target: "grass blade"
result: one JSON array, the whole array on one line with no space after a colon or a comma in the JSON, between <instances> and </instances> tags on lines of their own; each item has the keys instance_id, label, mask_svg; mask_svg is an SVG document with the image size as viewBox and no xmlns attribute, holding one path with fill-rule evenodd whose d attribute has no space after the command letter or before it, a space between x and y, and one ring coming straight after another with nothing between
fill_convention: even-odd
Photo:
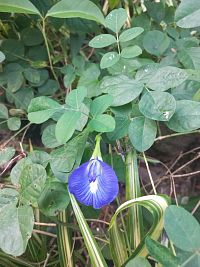
<instances>
[{"instance_id":1,"label":"grass blade","mask_svg":"<svg viewBox=\"0 0 200 267\"><path fill-rule=\"evenodd\" d=\"M138 171L137 156L136 151L131 151L127 154L126 161L126 200L129 200L137 198L141 196L140 184ZM128 210L127 219L127 230L129 238L129 241L131 249L135 249L139 244L143 235L143 225L142 210L140 206L136 205L135 205Z\"/></svg>"},{"instance_id":2,"label":"grass blade","mask_svg":"<svg viewBox=\"0 0 200 267\"><path fill-rule=\"evenodd\" d=\"M90 257L91 262L91 266L100 267L107 267L107 265L103 256L98 245L95 240L93 235L87 223L79 206L76 200L73 195L69 193L71 200L71 202L73 209L75 215L81 232Z\"/></svg>"}]
</instances>

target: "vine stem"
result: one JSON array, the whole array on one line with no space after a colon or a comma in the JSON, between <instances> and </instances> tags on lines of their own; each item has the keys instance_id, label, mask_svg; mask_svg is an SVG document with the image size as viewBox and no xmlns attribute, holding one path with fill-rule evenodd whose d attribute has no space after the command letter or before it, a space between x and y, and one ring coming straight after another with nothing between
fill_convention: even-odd
<instances>
[{"instance_id":1,"label":"vine stem","mask_svg":"<svg viewBox=\"0 0 200 267\"><path fill-rule=\"evenodd\" d=\"M53 75L56 80L57 82L58 80L58 79L54 70L52 61L51 56L50 50L46 34L45 18L42 18L42 32L45 43L45 44L47 51L49 62L50 68Z\"/></svg>"}]
</instances>

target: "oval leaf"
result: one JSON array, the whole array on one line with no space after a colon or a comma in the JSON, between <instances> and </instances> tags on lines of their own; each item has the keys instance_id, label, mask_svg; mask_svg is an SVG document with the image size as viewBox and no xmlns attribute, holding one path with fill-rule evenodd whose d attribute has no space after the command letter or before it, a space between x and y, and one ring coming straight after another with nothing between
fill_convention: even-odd
<instances>
[{"instance_id":1,"label":"oval leaf","mask_svg":"<svg viewBox=\"0 0 200 267\"><path fill-rule=\"evenodd\" d=\"M156 123L153 121L144 117L136 117L138 118L134 118L130 124L129 129L129 137L132 144L138 151L142 152L150 148L153 144L156 137L157 129Z\"/></svg>"},{"instance_id":2,"label":"oval leaf","mask_svg":"<svg viewBox=\"0 0 200 267\"><path fill-rule=\"evenodd\" d=\"M32 14L36 14L41 16L40 12L39 11L30 1L26 0L21 0L16 2L16 0L0 0L0 8L1 12L18 13Z\"/></svg>"},{"instance_id":3,"label":"oval leaf","mask_svg":"<svg viewBox=\"0 0 200 267\"><path fill-rule=\"evenodd\" d=\"M116 52L109 52L105 54L104 55L101 60L100 63L101 70L102 69L107 68L112 66L118 62L120 58L119 54Z\"/></svg>"},{"instance_id":4,"label":"oval leaf","mask_svg":"<svg viewBox=\"0 0 200 267\"><path fill-rule=\"evenodd\" d=\"M76 128L76 124L78 120L79 120L81 116L81 112L79 111L69 110L63 114L58 121L55 130L55 134L57 141L61 144L63 144L67 142L72 136Z\"/></svg>"},{"instance_id":5,"label":"oval leaf","mask_svg":"<svg viewBox=\"0 0 200 267\"><path fill-rule=\"evenodd\" d=\"M90 121L89 125L89 129L93 130L91 131L102 132L110 132L114 130L115 126L115 121L113 117L109 115L105 114L100 114L95 117L95 118Z\"/></svg>"},{"instance_id":6,"label":"oval leaf","mask_svg":"<svg viewBox=\"0 0 200 267\"><path fill-rule=\"evenodd\" d=\"M174 113L176 109L176 102L174 98L171 94L164 92L147 92L147 93L143 95L139 103L139 108L142 114L146 117L154 120L163 121L167 121L171 118Z\"/></svg>"},{"instance_id":7,"label":"oval leaf","mask_svg":"<svg viewBox=\"0 0 200 267\"><path fill-rule=\"evenodd\" d=\"M86 0L82 1L83 0L72 0L74 1L68 0L62 0L56 4L48 11L47 16L55 17L60 18L72 18L77 17L96 21L102 24L104 24L104 19L103 15L100 10L95 4L90 1Z\"/></svg>"},{"instance_id":8,"label":"oval leaf","mask_svg":"<svg viewBox=\"0 0 200 267\"><path fill-rule=\"evenodd\" d=\"M102 92L107 93L113 96L113 101L112 106L120 106L128 103L135 99L139 96L143 89L143 84L139 82L124 75L119 75L117 76L108 76L104 78L102 82L100 87L102 91Z\"/></svg>"},{"instance_id":9,"label":"oval leaf","mask_svg":"<svg viewBox=\"0 0 200 267\"><path fill-rule=\"evenodd\" d=\"M194 251L200 249L200 226L196 219L187 211L184 208L175 206L176 205L170 205L166 210L166 212L164 218L164 227L170 240L174 243L174 245L185 251Z\"/></svg>"},{"instance_id":10,"label":"oval leaf","mask_svg":"<svg viewBox=\"0 0 200 267\"><path fill-rule=\"evenodd\" d=\"M144 36L143 43L144 48L147 52L151 54L159 57L160 56L166 51L170 44L170 40L167 36L167 35L157 30L153 30L155 31L150 31Z\"/></svg>"},{"instance_id":11,"label":"oval leaf","mask_svg":"<svg viewBox=\"0 0 200 267\"><path fill-rule=\"evenodd\" d=\"M181 101L177 101L177 105L176 110L174 114L170 120L167 124L168 127L172 130L178 132L185 132L195 130L199 128L200 128L200 102L193 101L189 100L179 100Z\"/></svg>"},{"instance_id":12,"label":"oval leaf","mask_svg":"<svg viewBox=\"0 0 200 267\"><path fill-rule=\"evenodd\" d=\"M91 104L90 109L91 115L95 117L95 116L104 112L105 112L108 107L112 105L113 99L113 97L112 96L107 94L108 95L104 95L94 99L92 103Z\"/></svg>"},{"instance_id":13,"label":"oval leaf","mask_svg":"<svg viewBox=\"0 0 200 267\"><path fill-rule=\"evenodd\" d=\"M140 27L135 27L130 29L129 29L122 32L119 37L119 41L122 42L126 42L131 40L135 38L139 35L144 31L144 29Z\"/></svg>"},{"instance_id":14,"label":"oval leaf","mask_svg":"<svg viewBox=\"0 0 200 267\"><path fill-rule=\"evenodd\" d=\"M133 58L138 56L143 53L142 52L142 51L140 47L135 45L136 46L127 47L123 48L121 52L121 57L126 58Z\"/></svg>"},{"instance_id":15,"label":"oval leaf","mask_svg":"<svg viewBox=\"0 0 200 267\"><path fill-rule=\"evenodd\" d=\"M28 119L33 123L39 124L47 120L53 116L55 112L57 112L60 107L61 109L61 105L55 101L47 97L43 96L39 97L37 97L31 100L31 103L29 104L28 111Z\"/></svg>"},{"instance_id":16,"label":"oval leaf","mask_svg":"<svg viewBox=\"0 0 200 267\"><path fill-rule=\"evenodd\" d=\"M200 19L199 21L200 13L200 1L198 0L194 0L190 1L186 0L182 0L175 13L175 20L177 21L177 25L180 27L185 28L190 28L199 27L200 25Z\"/></svg>"},{"instance_id":17,"label":"oval leaf","mask_svg":"<svg viewBox=\"0 0 200 267\"><path fill-rule=\"evenodd\" d=\"M121 28L124 24L127 18L127 14L125 10L126 9L120 8L112 11L108 14L105 20L106 27L113 31L114 33L118 33Z\"/></svg>"},{"instance_id":18,"label":"oval leaf","mask_svg":"<svg viewBox=\"0 0 200 267\"><path fill-rule=\"evenodd\" d=\"M181 84L185 81L187 80L188 76L187 72L185 70L170 66L166 66L168 67L163 67L157 70L155 68L155 71L151 73L152 75L149 80L148 80L146 85L153 90L162 91L169 90L167 89L173 88Z\"/></svg>"},{"instance_id":19,"label":"oval leaf","mask_svg":"<svg viewBox=\"0 0 200 267\"><path fill-rule=\"evenodd\" d=\"M113 35L109 34L101 34L96 36L89 42L89 46L95 48L101 48L106 47L112 44L117 42L116 38Z\"/></svg>"}]
</instances>

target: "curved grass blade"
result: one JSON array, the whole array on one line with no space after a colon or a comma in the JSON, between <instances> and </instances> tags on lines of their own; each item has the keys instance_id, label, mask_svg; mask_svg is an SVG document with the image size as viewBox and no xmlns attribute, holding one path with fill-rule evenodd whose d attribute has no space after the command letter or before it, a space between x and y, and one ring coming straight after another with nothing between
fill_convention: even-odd
<instances>
[{"instance_id":1,"label":"curved grass blade","mask_svg":"<svg viewBox=\"0 0 200 267\"><path fill-rule=\"evenodd\" d=\"M91 266L100 267L107 267L107 265L103 256L98 245L95 240L93 235L87 223L79 206L76 200L73 195L69 193L73 210L77 220L81 232L90 257L91 262Z\"/></svg>"},{"instance_id":2,"label":"curved grass blade","mask_svg":"<svg viewBox=\"0 0 200 267\"><path fill-rule=\"evenodd\" d=\"M127 201L120 206L116 211L114 215L111 220L109 228L110 242L110 248L113 259L116 267L120 267L125 265L128 261L136 256L146 257L148 253L147 249L145 245L145 240L146 236L149 236L156 241L159 237L163 228L164 222L164 217L163 219L164 212L168 205L167 201L164 197L156 195L148 195L150 196L145 196L134 199ZM136 204L142 206L150 211L153 217L153 224L138 246L129 258L127 255L118 254L120 250L122 237L119 243L119 238L122 234L119 228L117 218L118 214L124 210L132 207Z\"/></svg>"}]
</instances>

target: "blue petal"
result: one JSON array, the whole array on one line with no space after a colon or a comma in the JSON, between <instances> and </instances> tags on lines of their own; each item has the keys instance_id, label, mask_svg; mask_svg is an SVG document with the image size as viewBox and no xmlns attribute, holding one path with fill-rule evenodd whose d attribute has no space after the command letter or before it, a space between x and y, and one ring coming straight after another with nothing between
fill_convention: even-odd
<instances>
[{"instance_id":1,"label":"blue petal","mask_svg":"<svg viewBox=\"0 0 200 267\"><path fill-rule=\"evenodd\" d=\"M83 164L72 173L69 178L69 190L76 198L79 202L83 204L88 206L92 206L97 209L98 209L108 204L114 200L118 193L119 188L118 185L118 180L116 175L113 169L108 165L102 161L98 160L91 160L88 162Z\"/></svg>"}]
</instances>

